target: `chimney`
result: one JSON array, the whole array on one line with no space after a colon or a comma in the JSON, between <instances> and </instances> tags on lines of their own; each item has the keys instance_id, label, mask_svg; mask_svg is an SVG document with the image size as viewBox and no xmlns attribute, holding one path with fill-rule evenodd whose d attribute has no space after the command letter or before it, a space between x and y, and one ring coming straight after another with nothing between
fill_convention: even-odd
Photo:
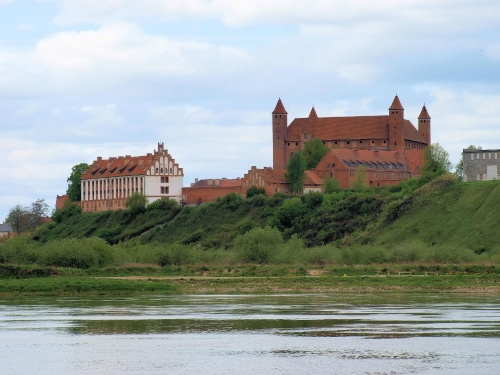
<instances>
[{"instance_id":1,"label":"chimney","mask_svg":"<svg viewBox=\"0 0 500 375\"><path fill-rule=\"evenodd\" d=\"M198 181L198 178L195 178L195 183L198 183L199 179Z\"/></svg>"}]
</instances>

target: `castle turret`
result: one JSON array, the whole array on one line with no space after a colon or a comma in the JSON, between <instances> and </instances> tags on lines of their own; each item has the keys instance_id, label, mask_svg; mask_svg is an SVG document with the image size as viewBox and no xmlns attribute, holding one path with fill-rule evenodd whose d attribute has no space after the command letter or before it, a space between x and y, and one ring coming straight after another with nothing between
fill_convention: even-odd
<instances>
[{"instance_id":1,"label":"castle turret","mask_svg":"<svg viewBox=\"0 0 500 375\"><path fill-rule=\"evenodd\" d=\"M272 114L273 140L273 169L286 169L285 154L285 141L288 123L287 122L287 112L280 98Z\"/></svg>"},{"instance_id":2,"label":"castle turret","mask_svg":"<svg viewBox=\"0 0 500 375\"><path fill-rule=\"evenodd\" d=\"M396 95L390 108L389 109L389 124L388 128L389 132L389 148L391 151L404 150L404 135L403 131L404 113L404 109L397 95Z\"/></svg>"},{"instance_id":3,"label":"castle turret","mask_svg":"<svg viewBox=\"0 0 500 375\"><path fill-rule=\"evenodd\" d=\"M420 134L421 134L428 146L431 145L431 119L430 115L429 115L425 105L424 105L420 114L418 118L418 130Z\"/></svg>"}]
</instances>

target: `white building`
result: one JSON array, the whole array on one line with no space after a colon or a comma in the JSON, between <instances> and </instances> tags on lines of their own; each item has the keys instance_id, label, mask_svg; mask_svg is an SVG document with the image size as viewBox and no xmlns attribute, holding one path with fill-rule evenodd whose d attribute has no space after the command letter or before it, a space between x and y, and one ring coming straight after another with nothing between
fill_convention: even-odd
<instances>
[{"instance_id":1,"label":"white building","mask_svg":"<svg viewBox=\"0 0 500 375\"><path fill-rule=\"evenodd\" d=\"M158 149L144 156L137 156L133 157L129 155L109 158L104 160L99 156L82 176L81 181L81 207L84 212L91 212L113 210L120 208L125 208L126 199L137 191L147 197L149 203L164 197L174 199L180 202L182 196L183 178L183 171L164 147L164 143L158 143Z\"/></svg>"}]
</instances>

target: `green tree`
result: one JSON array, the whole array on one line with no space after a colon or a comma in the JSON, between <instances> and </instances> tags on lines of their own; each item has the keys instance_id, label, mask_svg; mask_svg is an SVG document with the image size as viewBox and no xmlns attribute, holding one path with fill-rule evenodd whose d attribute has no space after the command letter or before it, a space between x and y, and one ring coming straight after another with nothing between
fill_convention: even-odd
<instances>
[{"instance_id":1,"label":"green tree","mask_svg":"<svg viewBox=\"0 0 500 375\"><path fill-rule=\"evenodd\" d=\"M326 145L324 145L321 139L317 138L306 143L304 149L304 155L306 162L306 170L310 170L316 167L317 165L326 154L329 149Z\"/></svg>"},{"instance_id":2,"label":"green tree","mask_svg":"<svg viewBox=\"0 0 500 375\"><path fill-rule=\"evenodd\" d=\"M246 198L250 198L257 195L266 195L266 190L263 188L257 188L257 187L253 185L246 191Z\"/></svg>"},{"instance_id":3,"label":"green tree","mask_svg":"<svg viewBox=\"0 0 500 375\"><path fill-rule=\"evenodd\" d=\"M19 234L28 230L30 223L30 213L28 209L18 204L13 208L10 211L6 221L8 223L12 226L13 230Z\"/></svg>"},{"instance_id":4,"label":"green tree","mask_svg":"<svg viewBox=\"0 0 500 375\"><path fill-rule=\"evenodd\" d=\"M145 212L148 201L145 195L142 194L138 192L134 192L132 195L127 198L125 205L129 211L132 215L136 215Z\"/></svg>"},{"instance_id":5,"label":"green tree","mask_svg":"<svg viewBox=\"0 0 500 375\"><path fill-rule=\"evenodd\" d=\"M29 214L29 229L32 230L39 226L44 224L44 218L48 216L48 212L49 208L48 204L46 203L44 199L39 199L31 204L31 208Z\"/></svg>"},{"instance_id":6,"label":"green tree","mask_svg":"<svg viewBox=\"0 0 500 375\"><path fill-rule=\"evenodd\" d=\"M71 202L80 201L81 199L81 177L84 172L89 168L89 165L85 163L81 163L72 167L71 175L67 178L68 186L67 193L68 197Z\"/></svg>"},{"instance_id":7,"label":"green tree","mask_svg":"<svg viewBox=\"0 0 500 375\"><path fill-rule=\"evenodd\" d=\"M367 184L367 179L368 173L366 168L367 167L359 165L361 166L356 167L355 174L355 178L353 182L352 180L351 187L352 188L356 190L361 190L365 189L368 185Z\"/></svg>"},{"instance_id":8,"label":"green tree","mask_svg":"<svg viewBox=\"0 0 500 375\"><path fill-rule=\"evenodd\" d=\"M288 182L291 192L298 192L302 190L305 179L306 162L302 150L298 150L291 155L289 161L287 165L287 172L285 175L286 181Z\"/></svg>"},{"instance_id":9,"label":"green tree","mask_svg":"<svg viewBox=\"0 0 500 375\"><path fill-rule=\"evenodd\" d=\"M464 179L463 178L463 153L461 159L459 162L455 167L455 173L459 179L460 180ZM469 150L482 150L482 147L480 146L469 145L467 148Z\"/></svg>"},{"instance_id":10,"label":"green tree","mask_svg":"<svg viewBox=\"0 0 500 375\"><path fill-rule=\"evenodd\" d=\"M450 173L452 166L452 164L449 159L449 154L439 143L435 143L427 147L424 151L424 165L421 170L422 174L422 177L431 179L439 176L446 173Z\"/></svg>"},{"instance_id":11,"label":"green tree","mask_svg":"<svg viewBox=\"0 0 500 375\"><path fill-rule=\"evenodd\" d=\"M268 263L271 257L276 250L277 246L283 242L280 232L275 228L266 227L264 228L254 228L242 235L238 235L235 239L234 246L241 260L246 263Z\"/></svg>"},{"instance_id":12,"label":"green tree","mask_svg":"<svg viewBox=\"0 0 500 375\"><path fill-rule=\"evenodd\" d=\"M329 194L339 190L340 188L339 183L335 176L329 177L331 176L327 176L323 181L323 192Z\"/></svg>"}]
</instances>

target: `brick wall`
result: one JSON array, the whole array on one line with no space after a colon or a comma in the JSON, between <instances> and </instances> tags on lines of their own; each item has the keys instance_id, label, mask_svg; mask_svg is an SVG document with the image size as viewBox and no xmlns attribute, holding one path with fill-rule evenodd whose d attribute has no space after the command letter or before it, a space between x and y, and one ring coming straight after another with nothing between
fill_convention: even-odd
<instances>
[{"instance_id":1,"label":"brick wall","mask_svg":"<svg viewBox=\"0 0 500 375\"><path fill-rule=\"evenodd\" d=\"M182 194L183 198L182 200L184 204L195 204L202 203L210 201L215 201L218 197L222 197L230 193L234 193L241 194L242 190L241 186L229 186L225 187L215 186L207 186L203 187L183 187Z\"/></svg>"},{"instance_id":2,"label":"brick wall","mask_svg":"<svg viewBox=\"0 0 500 375\"><path fill-rule=\"evenodd\" d=\"M463 150L463 167L464 181L490 180L499 179L500 167L500 150ZM494 176L494 170L496 165L496 176ZM490 169L490 173L488 173L488 169Z\"/></svg>"}]
</instances>

